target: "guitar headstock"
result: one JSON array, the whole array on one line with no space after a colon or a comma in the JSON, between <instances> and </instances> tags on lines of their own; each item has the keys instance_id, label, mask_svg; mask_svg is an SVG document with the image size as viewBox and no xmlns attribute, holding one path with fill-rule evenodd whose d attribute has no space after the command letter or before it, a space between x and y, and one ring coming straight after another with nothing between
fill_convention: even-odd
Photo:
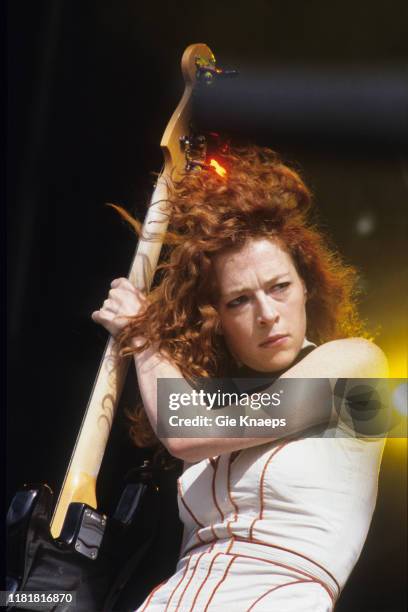
<instances>
[{"instance_id":1,"label":"guitar headstock","mask_svg":"<svg viewBox=\"0 0 408 612\"><path fill-rule=\"evenodd\" d=\"M188 46L182 56L181 65L185 86L184 93L166 128L161 141L165 162L164 175L169 176L171 172L175 179L185 170L187 162L186 155L186 150L183 144L183 139L188 138L191 130L191 98L194 87L198 79L208 82L211 75L221 71L217 69L214 55L209 47L205 44L197 43Z\"/></svg>"}]
</instances>

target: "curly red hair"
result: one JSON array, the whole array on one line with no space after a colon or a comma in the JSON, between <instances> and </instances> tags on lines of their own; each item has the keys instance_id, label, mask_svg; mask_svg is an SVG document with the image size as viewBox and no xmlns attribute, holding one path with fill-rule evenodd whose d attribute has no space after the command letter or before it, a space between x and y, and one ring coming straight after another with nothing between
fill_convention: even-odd
<instances>
[{"instance_id":1,"label":"curly red hair","mask_svg":"<svg viewBox=\"0 0 408 612\"><path fill-rule=\"evenodd\" d=\"M364 325L359 317L356 305L357 274L353 267L346 265L321 231L310 221L311 195L298 173L284 164L273 151L255 146L243 148L231 148L218 159L227 172L226 179L211 170L186 173L180 180L171 184L169 200L171 213L165 260L159 267L160 281L148 296L148 306L144 314L134 317L117 339L122 355L140 352L153 343L176 364L188 380L198 376L226 376L231 358L222 335L217 334L218 317L216 308L217 294L212 266L214 257L221 252L242 247L248 238L265 237L275 240L290 254L307 288L307 338L318 344L338 338L364 335ZM139 408L131 417L131 436L138 447L158 444L143 409ZM146 337L146 343L137 349L131 346L131 339L137 336ZM122 211L139 233L141 224Z\"/></svg>"}]
</instances>

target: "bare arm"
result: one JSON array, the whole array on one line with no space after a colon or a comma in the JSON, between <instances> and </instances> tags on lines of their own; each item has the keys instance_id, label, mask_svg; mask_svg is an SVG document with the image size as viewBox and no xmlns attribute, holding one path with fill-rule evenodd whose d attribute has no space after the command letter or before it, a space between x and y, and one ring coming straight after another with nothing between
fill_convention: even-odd
<instances>
[{"instance_id":1,"label":"bare arm","mask_svg":"<svg viewBox=\"0 0 408 612\"><path fill-rule=\"evenodd\" d=\"M283 374L281 378L316 378L316 372L319 372L319 378L331 379L335 381L339 378L379 378L386 375L387 367L385 356L377 346L363 339L353 338L333 341L320 346ZM270 437L212 438L207 437L193 438L160 438L171 454L189 462L194 462L205 458L256 446L295 433L286 429L281 433L274 432ZM159 378L183 378L178 368L152 348L140 354L134 358L145 410L153 427L157 432L157 382ZM294 424L294 429L299 432L322 423L322 413L307 407L302 412L298 411L298 416Z\"/></svg>"},{"instance_id":2,"label":"bare arm","mask_svg":"<svg viewBox=\"0 0 408 612\"><path fill-rule=\"evenodd\" d=\"M387 375L387 363L384 355L378 347L369 341L358 338L352 338L332 341L320 346L310 353L306 357L283 374L281 378L316 378L318 373L319 378L331 379L335 381L339 378L379 378ZM269 437L212 438L208 437L192 438L169 437L160 439L171 454L188 462L194 462L205 458L256 446L286 436L292 432L287 430L280 433L275 432ZM160 354L155 347L151 347L142 353L135 355L134 360L144 407L153 429L157 432L157 381L161 378L184 379L179 369L170 359ZM140 313L145 304L145 298L125 279L116 279L102 309L93 313L92 318L106 328L114 337L122 328L130 315ZM296 431L303 431L322 422L322 417L312 406L304 406L302 411L294 409L296 416Z\"/></svg>"}]
</instances>

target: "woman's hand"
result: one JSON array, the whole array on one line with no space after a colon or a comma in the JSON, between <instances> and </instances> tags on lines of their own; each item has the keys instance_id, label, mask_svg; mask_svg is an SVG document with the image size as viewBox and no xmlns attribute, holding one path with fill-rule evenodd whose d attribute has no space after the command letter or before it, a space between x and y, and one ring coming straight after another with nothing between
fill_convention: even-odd
<instances>
[{"instance_id":1,"label":"woman's hand","mask_svg":"<svg viewBox=\"0 0 408 612\"><path fill-rule=\"evenodd\" d=\"M119 278L112 281L108 297L104 302L102 308L93 312L91 316L94 322L102 325L112 336L116 337L129 322L129 318L143 313L147 306L147 300L144 294L133 286L127 278Z\"/></svg>"}]
</instances>

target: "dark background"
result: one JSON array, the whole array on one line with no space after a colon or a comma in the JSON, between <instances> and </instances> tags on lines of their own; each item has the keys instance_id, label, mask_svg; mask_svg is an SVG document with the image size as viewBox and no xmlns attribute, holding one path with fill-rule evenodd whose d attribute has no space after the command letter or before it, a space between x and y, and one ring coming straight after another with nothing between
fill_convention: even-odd
<instances>
[{"instance_id":1,"label":"dark background","mask_svg":"<svg viewBox=\"0 0 408 612\"><path fill-rule=\"evenodd\" d=\"M213 49L220 64L259 73L273 83L273 74L318 71L329 79L338 74L407 74L408 42L408 13L406 2L325 2L321 0L286 3L262 0L217 3L56 0L46 2L16 0L7 4L8 42L8 182L8 465L7 500L21 483L47 481L56 491L61 483L107 336L90 320L90 313L101 305L113 277L125 276L136 244L133 234L104 203L115 202L142 216L152 188L151 172L161 169L160 137L183 89L179 63L184 47L193 42L205 42ZM407 214L408 163L403 154L404 137L335 140L307 130L300 140L281 132L275 142L271 125L260 139L299 167L313 191L322 222L348 260L359 267L366 296L361 309L377 335L376 341L390 357L392 376L406 376ZM380 481L379 499L367 544L336 609L340 612L395 612L405 610L406 534L406 444L402 439L387 442ZM105 466L105 481L120 482L120 473L139 458L127 440L123 421L119 420L109 464ZM376 122L387 126L387 113ZM303 106L301 97L295 103L301 114ZM132 403L131 392L124 403Z\"/></svg>"}]
</instances>

